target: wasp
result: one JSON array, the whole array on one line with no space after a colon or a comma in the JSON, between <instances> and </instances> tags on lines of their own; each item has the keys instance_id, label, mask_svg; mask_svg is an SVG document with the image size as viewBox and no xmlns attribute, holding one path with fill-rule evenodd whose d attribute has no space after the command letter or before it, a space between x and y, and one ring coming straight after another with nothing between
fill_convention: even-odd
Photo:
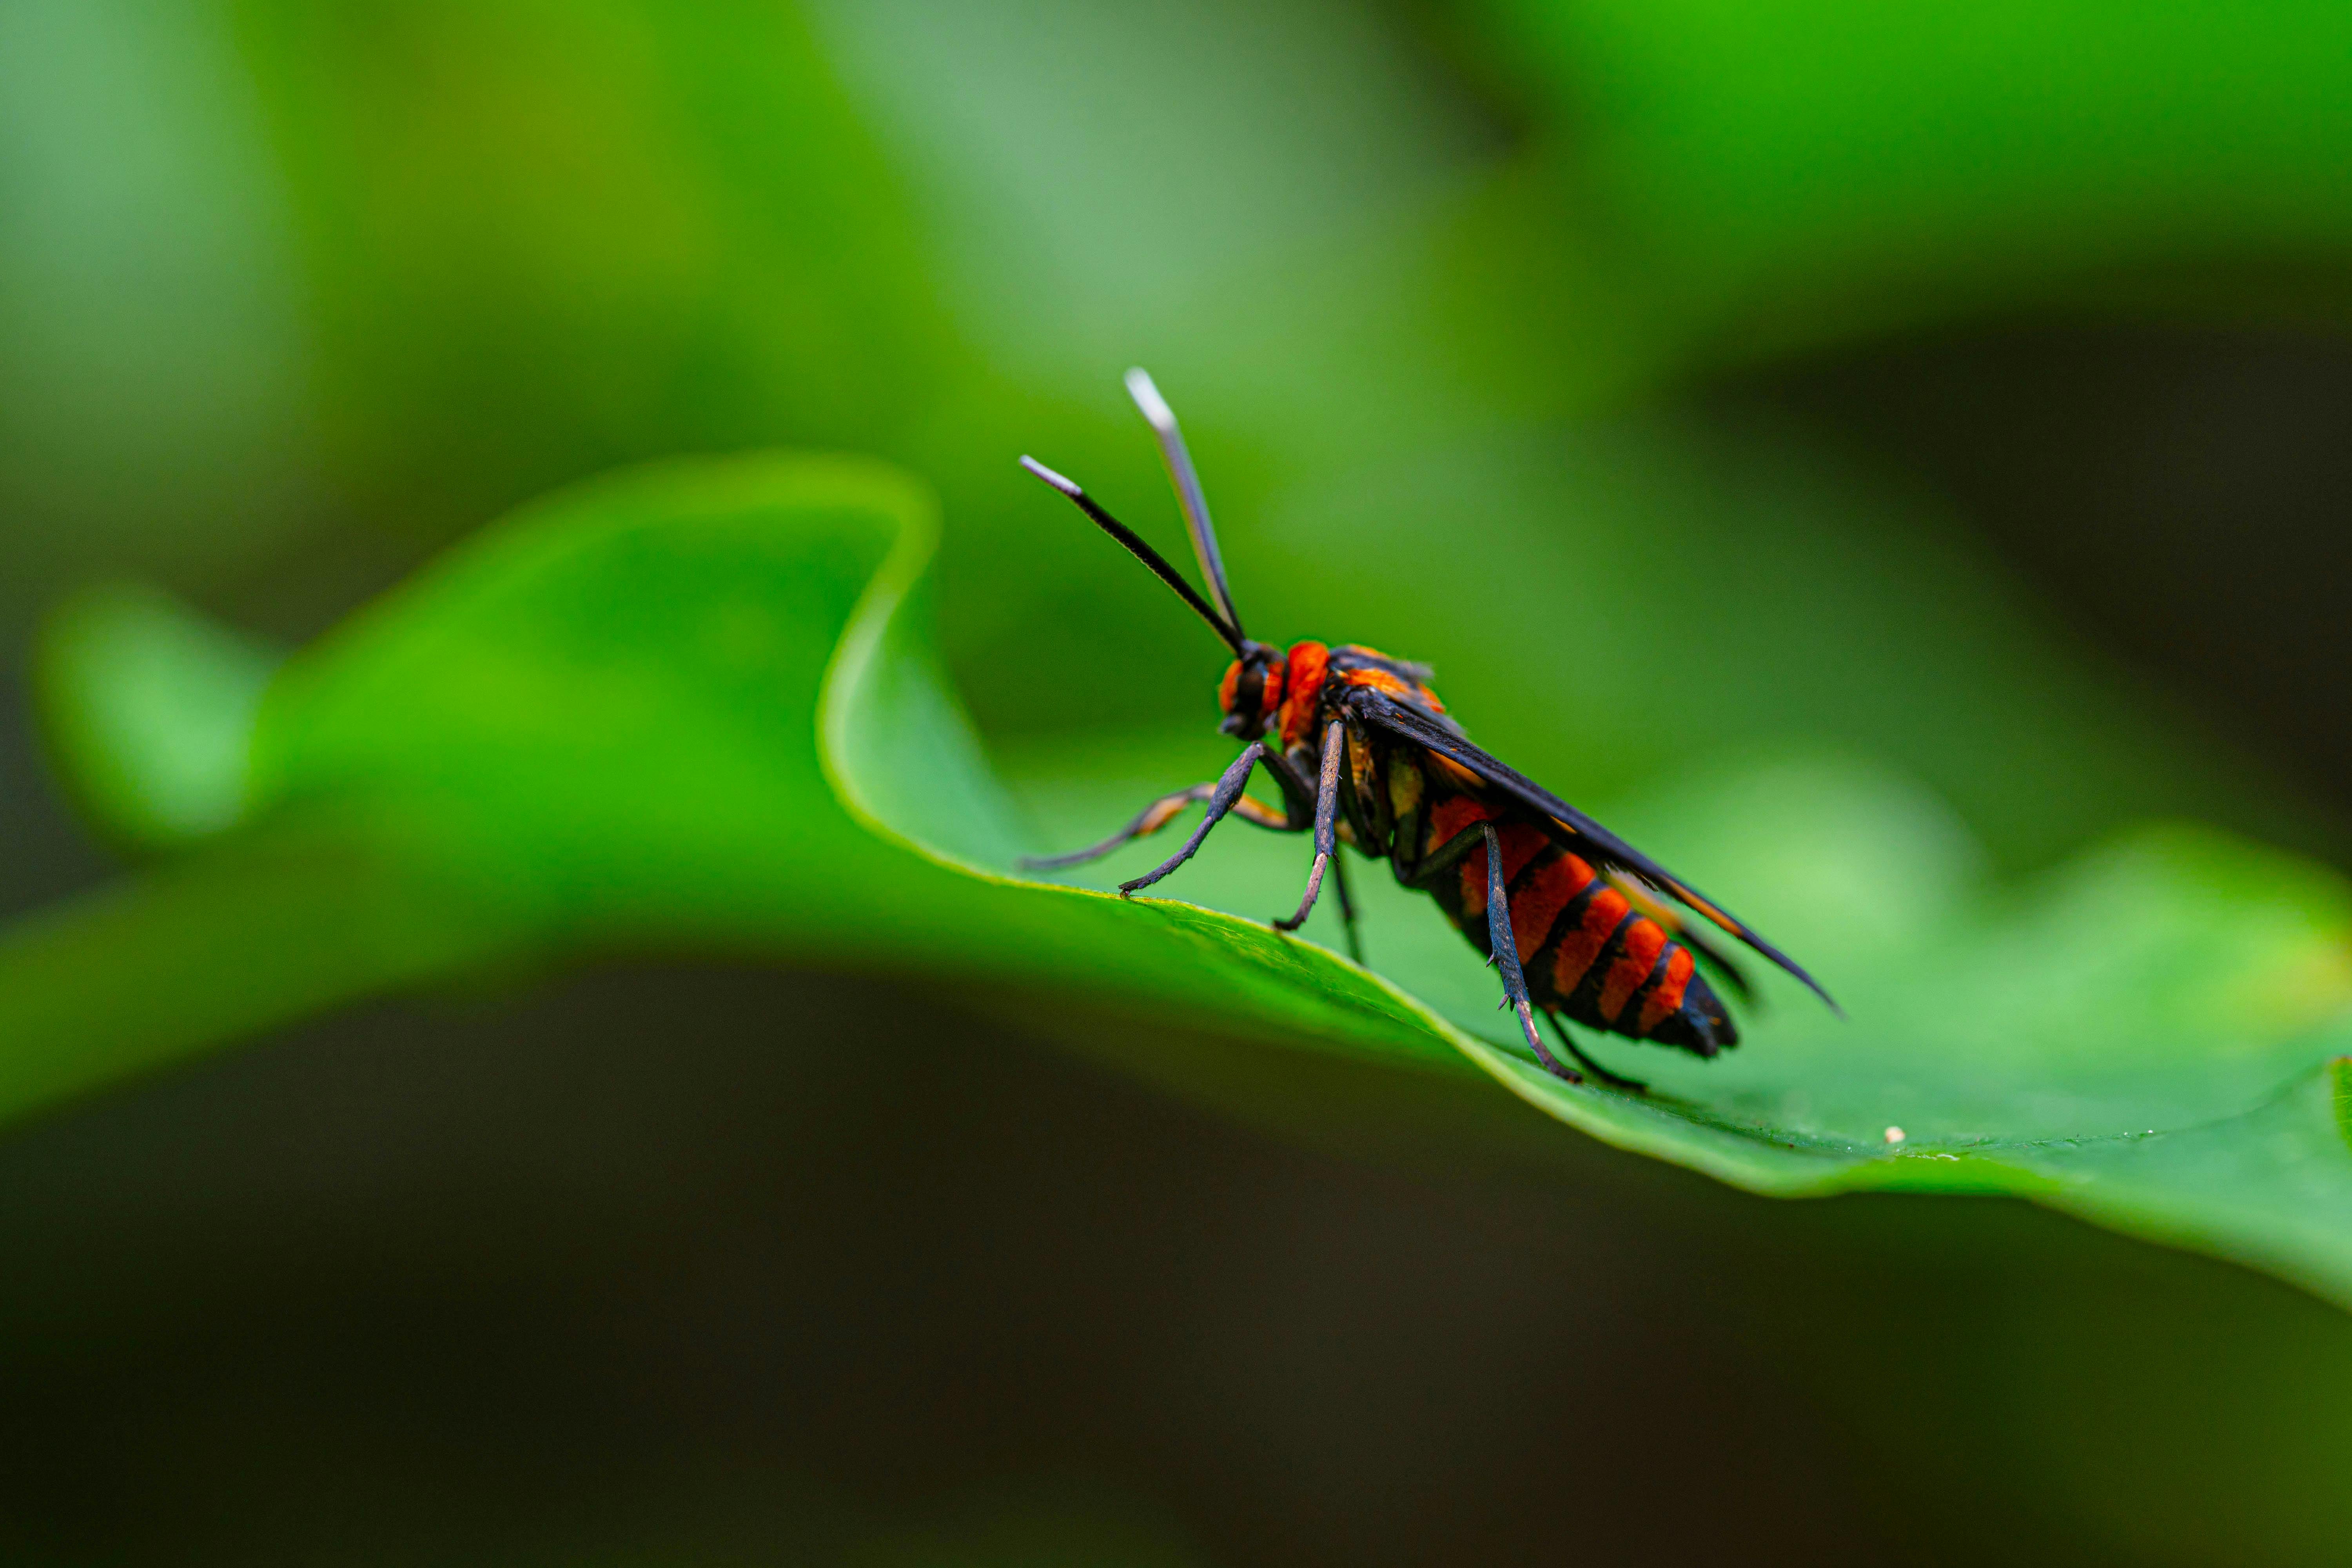
<instances>
[{"instance_id":1,"label":"wasp","mask_svg":"<svg viewBox=\"0 0 2352 1568\"><path fill-rule=\"evenodd\" d=\"M1553 1056L1534 1019L1542 1011L1571 1059L1599 1080L1636 1092L1646 1086L1601 1067L1580 1047L1566 1023L1713 1058L1739 1040L1734 1021L1700 964L1746 1000L1751 989L1737 965L1684 916L1692 913L1803 983L1835 1012L1837 1005L1807 972L1730 913L1590 817L1472 743L1433 689L1431 669L1363 647L1300 640L1283 650L1246 637L1229 588L1203 492L1174 416L1148 374L1139 368L1126 375L1128 391L1157 437L1210 599L1075 482L1025 455L1020 465L1066 498L1170 587L1234 654L1219 687L1223 732L1245 743L1221 777L1158 797L1110 838L1070 854L1024 860L1029 869L1060 869L1093 861L1206 804L1203 817L1174 856L1118 889L1124 898L1158 883L1188 861L1229 815L1277 833L1312 833L1313 858L1297 911L1271 924L1286 933L1301 926L1332 877L1350 952L1362 962L1356 915L1339 845L1389 863L1401 886L1428 894L1498 973L1528 1047L1543 1068L1573 1084L1584 1076ZM1277 809L1245 792L1259 767L1272 775L1283 801Z\"/></svg>"}]
</instances>

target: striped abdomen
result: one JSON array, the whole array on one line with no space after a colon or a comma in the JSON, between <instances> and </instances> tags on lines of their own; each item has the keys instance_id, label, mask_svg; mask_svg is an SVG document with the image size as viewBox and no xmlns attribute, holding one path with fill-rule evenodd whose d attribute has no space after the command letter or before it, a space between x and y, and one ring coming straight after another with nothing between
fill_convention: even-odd
<instances>
[{"instance_id":1,"label":"striped abdomen","mask_svg":"<svg viewBox=\"0 0 2352 1568\"><path fill-rule=\"evenodd\" d=\"M1696 971L1693 954L1583 859L1560 848L1543 829L1508 806L1499 812L1467 794L1454 794L1433 802L1423 816L1421 853L1425 856L1481 821L1494 820L1501 847L1513 932L1532 1001L1588 1026L1686 1048L1706 1058L1738 1042L1737 1031L1715 992ZM1490 952L1486 913L1487 853L1481 845L1431 892L1479 952Z\"/></svg>"}]
</instances>

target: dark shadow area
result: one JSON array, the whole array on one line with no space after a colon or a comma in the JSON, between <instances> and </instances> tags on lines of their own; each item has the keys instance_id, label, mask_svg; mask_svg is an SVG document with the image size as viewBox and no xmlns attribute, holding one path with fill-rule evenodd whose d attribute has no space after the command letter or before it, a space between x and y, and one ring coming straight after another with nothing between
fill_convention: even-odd
<instances>
[{"instance_id":1,"label":"dark shadow area","mask_svg":"<svg viewBox=\"0 0 2352 1568\"><path fill-rule=\"evenodd\" d=\"M1959 1561L2117 1561L2049 1489L2042 1388L2072 1376L2069 1407L2110 1455L2116 1418L2179 1437L2179 1335L2296 1348L2296 1388L2345 1355L2340 1318L2265 1280L2091 1232L2011 1203L1766 1204L1650 1163L1579 1144L1577 1180L1432 1149L1382 1164L1255 1133L909 994L847 980L686 969L603 973L518 999L386 1005L217 1060L31 1128L0 1150L0 1548L12 1561L1465 1563L1758 1562ZM2212 1377L2247 1422L2261 1419L2262 1383L2233 1368ZM2120 1478L2110 1493L2174 1484L2153 1473ZM2095 1347L2138 1326L2125 1362Z\"/></svg>"},{"instance_id":2,"label":"dark shadow area","mask_svg":"<svg viewBox=\"0 0 2352 1568\"><path fill-rule=\"evenodd\" d=\"M913 998L847 980L663 970L588 977L527 1001L389 1006L231 1057L36 1127L0 1150L0 1546L16 1561L827 1561L893 1538L1013 1540L1000 1561L1030 1561L1019 1521L1039 1512L1097 1545L1053 1562L1159 1560L1103 1542L1190 1543L1173 1561L1340 1564L1643 1561L1853 1562L1909 1533L1906 1555L1941 1562L1966 1546L1916 1484L1892 1488L1837 1400L1808 1388L1786 1342L1790 1274L1813 1278L1824 1206L1769 1205L1614 1154L1630 1183L1408 1174L1267 1140ZM1906 1224L1858 1270L1930 1283L1952 1264ZM2066 1227L2018 1207L1945 1204L1963 1229L1990 1214L2010 1237ZM2065 1257L2105 1258L2130 1245L2067 1234ZM1869 1300L1872 1288L1824 1275L1825 1300Z\"/></svg>"},{"instance_id":3,"label":"dark shadow area","mask_svg":"<svg viewBox=\"0 0 2352 1568\"><path fill-rule=\"evenodd\" d=\"M2190 704L2225 735L2290 767L2340 811L2352 812L2352 343L2335 334L2284 330L2159 328L2020 322L1815 361L1717 390L1718 407L1789 415L1951 500L2075 628Z\"/></svg>"},{"instance_id":4,"label":"dark shadow area","mask_svg":"<svg viewBox=\"0 0 2352 1568\"><path fill-rule=\"evenodd\" d=\"M0 861L0 910L12 916L46 906L105 880L120 867L95 843L62 793L45 756L22 647L0 655L0 845L5 845L5 861Z\"/></svg>"}]
</instances>

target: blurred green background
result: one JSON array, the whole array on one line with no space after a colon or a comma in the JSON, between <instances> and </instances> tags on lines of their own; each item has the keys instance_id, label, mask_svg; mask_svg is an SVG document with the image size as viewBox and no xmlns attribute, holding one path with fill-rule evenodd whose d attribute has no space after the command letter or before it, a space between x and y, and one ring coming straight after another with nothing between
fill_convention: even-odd
<instances>
[{"instance_id":1,"label":"blurred green background","mask_svg":"<svg viewBox=\"0 0 2352 1568\"><path fill-rule=\"evenodd\" d=\"M1876 771L1948 813L1953 858L2026 879L2134 822L2181 816L2352 868L2352 630L2342 613L2352 479L2352 17L2336 7L1992 4L1910 12L1832 0L1322 0L323 4L0 0L1 896L38 912L236 819L239 783L205 757L270 667L509 507L622 463L775 446L879 456L933 488L946 520L936 595L945 659L991 750L1020 779L1215 768L1213 645L1012 466L1032 450L1172 540L1156 464L1116 377L1147 363L1186 418L1254 632L1368 641L1433 661L1476 734L1579 800L1622 801L1824 756ZM21 1561L1334 1563L1799 1560L2340 1563L2352 1426L2352 1321L2281 1283L2001 1201L1876 1197L1776 1205L1581 1140L1476 1085L1297 1058L849 938L755 966L720 942L580 971L525 956L54 1112L0 1148L0 1546ZM103 713L32 651L58 605L127 606L164 668L216 673L121 722L193 755L184 793L110 790Z\"/></svg>"}]
</instances>

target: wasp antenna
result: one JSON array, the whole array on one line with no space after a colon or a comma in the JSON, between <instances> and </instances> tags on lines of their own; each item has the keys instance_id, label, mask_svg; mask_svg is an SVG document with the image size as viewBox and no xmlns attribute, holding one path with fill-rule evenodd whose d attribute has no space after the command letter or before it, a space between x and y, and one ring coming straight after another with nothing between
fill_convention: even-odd
<instances>
[{"instance_id":1,"label":"wasp antenna","mask_svg":"<svg viewBox=\"0 0 2352 1568\"><path fill-rule=\"evenodd\" d=\"M1019 464L1026 470L1073 500L1082 500L1086 496L1083 489L1074 481L1027 455L1019 458Z\"/></svg>"},{"instance_id":2,"label":"wasp antenna","mask_svg":"<svg viewBox=\"0 0 2352 1568\"><path fill-rule=\"evenodd\" d=\"M1214 630L1239 658L1244 653L1244 640L1237 627L1217 614L1186 580L1150 545L1091 499L1078 484L1024 454L1019 460L1023 468L1064 495L1164 582Z\"/></svg>"},{"instance_id":3,"label":"wasp antenna","mask_svg":"<svg viewBox=\"0 0 2352 1568\"><path fill-rule=\"evenodd\" d=\"M1175 416L1147 372L1138 366L1126 372L1125 384L1133 401L1153 429L1182 510L1200 565L1210 590L1230 625L1239 633L1241 624L1226 579L1205 498Z\"/></svg>"}]
</instances>

